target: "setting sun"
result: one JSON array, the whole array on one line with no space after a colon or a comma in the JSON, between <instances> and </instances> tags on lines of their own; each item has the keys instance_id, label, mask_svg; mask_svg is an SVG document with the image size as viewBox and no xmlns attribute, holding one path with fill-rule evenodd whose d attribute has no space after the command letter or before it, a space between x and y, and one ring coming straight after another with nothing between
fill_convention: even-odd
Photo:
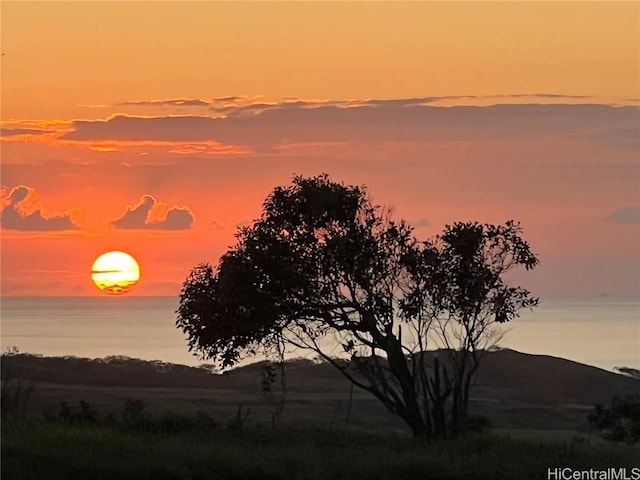
<instances>
[{"instance_id":1,"label":"setting sun","mask_svg":"<svg viewBox=\"0 0 640 480\"><path fill-rule=\"evenodd\" d=\"M100 256L94 263L92 267L92 280L99 289L109 294L118 295L126 293L130 291L130 287L136 284L140 277L140 271L139 266L135 259L129 254L119 251L111 251Z\"/></svg>"}]
</instances>

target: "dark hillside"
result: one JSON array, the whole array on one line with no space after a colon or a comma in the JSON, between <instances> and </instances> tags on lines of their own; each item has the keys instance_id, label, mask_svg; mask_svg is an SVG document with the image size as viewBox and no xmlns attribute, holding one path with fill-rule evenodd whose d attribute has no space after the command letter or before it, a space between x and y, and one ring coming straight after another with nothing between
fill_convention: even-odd
<instances>
[{"instance_id":1,"label":"dark hillside","mask_svg":"<svg viewBox=\"0 0 640 480\"><path fill-rule=\"evenodd\" d=\"M255 363L221 374L212 374L200 368L119 357L93 360L69 357L42 357L26 355L17 355L10 358L21 368L24 378L36 384L35 410L52 409L62 400L75 401L81 397L107 407L130 397L150 399L150 405L157 410L171 409L188 410L209 409L213 414L231 416L240 403L250 406L257 418L270 418L273 408L260 395L263 362ZM503 350L486 352L471 400L471 413L488 416L497 427L536 429L576 429L586 426L586 416L596 403L606 403L615 395L640 392L640 382L629 377L560 358ZM350 384L329 364L299 359L288 362L286 369L288 395L286 411L292 421L344 421L350 393ZM366 427L384 428L401 425L382 408L372 396L355 388L351 422Z\"/></svg>"}]
</instances>

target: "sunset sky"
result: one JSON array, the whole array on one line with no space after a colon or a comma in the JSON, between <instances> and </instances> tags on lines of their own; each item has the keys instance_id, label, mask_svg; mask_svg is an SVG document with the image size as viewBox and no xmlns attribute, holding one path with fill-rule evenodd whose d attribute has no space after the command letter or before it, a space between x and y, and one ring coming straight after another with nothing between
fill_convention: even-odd
<instances>
[{"instance_id":1,"label":"sunset sky","mask_svg":"<svg viewBox=\"0 0 640 480\"><path fill-rule=\"evenodd\" d=\"M516 279L544 298L636 297L640 288L640 2L326 2L1 2L1 295L101 295L91 281L91 263L107 250L126 250L139 261L143 276L130 295L177 295L189 270L201 261L215 262L233 242L236 228L259 216L263 200L273 187L289 183L293 175L328 173L336 180L367 185L375 203L393 206L395 215L414 224L418 238L429 238L457 219L496 223L514 218L522 223L525 237L541 258L540 268Z\"/></svg>"}]
</instances>

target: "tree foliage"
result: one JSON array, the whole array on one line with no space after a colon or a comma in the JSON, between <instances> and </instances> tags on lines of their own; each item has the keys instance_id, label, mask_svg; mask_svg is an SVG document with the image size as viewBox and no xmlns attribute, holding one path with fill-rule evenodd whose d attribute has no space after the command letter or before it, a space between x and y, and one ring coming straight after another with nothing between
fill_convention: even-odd
<instances>
[{"instance_id":1,"label":"tree foliage","mask_svg":"<svg viewBox=\"0 0 640 480\"><path fill-rule=\"evenodd\" d=\"M630 367L615 367L614 370L615 370L621 374L628 376L637 380L640 380L640 369L638 369Z\"/></svg>"},{"instance_id":2,"label":"tree foliage","mask_svg":"<svg viewBox=\"0 0 640 480\"><path fill-rule=\"evenodd\" d=\"M400 416L416 435L438 436L455 435L464 429L470 387L479 364L481 350L496 340L494 326L517 318L519 309L534 307L538 301L525 289L508 285L504 275L514 267L534 268L539 261L521 237L521 226L513 221L497 226L464 221L447 226L441 235L420 243L407 222L393 220L390 211L371 203L366 188L335 183L326 175L308 178L296 176L290 186L275 188L264 203L261 217L237 233L237 244L226 253L215 268L207 263L196 266L184 283L176 324L187 334L190 349L227 367L262 349L278 352L287 344L315 351L356 385L374 394L390 411ZM340 344L350 362L339 361L331 349ZM426 350L443 347L441 359Z\"/></svg>"}]
</instances>

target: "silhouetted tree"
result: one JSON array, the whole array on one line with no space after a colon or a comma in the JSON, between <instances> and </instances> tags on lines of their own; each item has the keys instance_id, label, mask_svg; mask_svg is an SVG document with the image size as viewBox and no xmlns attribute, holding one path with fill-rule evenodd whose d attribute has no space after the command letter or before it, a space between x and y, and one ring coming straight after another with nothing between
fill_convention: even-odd
<instances>
[{"instance_id":1,"label":"silhouetted tree","mask_svg":"<svg viewBox=\"0 0 640 480\"><path fill-rule=\"evenodd\" d=\"M526 290L507 286L502 275L516 265L531 269L539 262L519 235L520 227L512 221L500 227L460 222L446 228L443 234L427 242L417 242L408 223L392 221L389 210L371 204L365 188L335 183L326 175L311 178L295 177L291 185L274 189L264 203L262 215L253 225L239 229L237 245L224 254L216 268L204 263L194 268L183 285L176 325L186 333L190 349L227 367L233 365L245 355L254 355L260 350L282 352L284 343L315 351L356 385L376 396L391 412L400 416L416 435L439 436L458 433L465 420L470 384L478 365L478 351L492 336L491 326L517 317L519 308L534 306L537 302ZM431 366L425 353L435 334L455 351L443 363L436 358ZM352 362L345 362L332 355L335 344L340 344Z\"/></svg>"},{"instance_id":2,"label":"silhouetted tree","mask_svg":"<svg viewBox=\"0 0 640 480\"><path fill-rule=\"evenodd\" d=\"M443 348L447 366L450 370L451 410L450 433L454 435L465 429L470 389L481 360L481 355L496 345L502 335L497 326L516 318L520 309L537 307L539 299L531 296L527 289L507 285L504 275L518 265L528 270L534 268L538 263L527 242L522 239L520 225L508 220L504 225L483 225L475 222L457 223L445 227L444 233L423 243L421 248L416 251L419 257L412 262L409 270L418 281L413 284L415 290L407 297L411 303L404 305L404 310L413 313L420 311L430 321L429 328L435 343Z\"/></svg>"}]
</instances>

